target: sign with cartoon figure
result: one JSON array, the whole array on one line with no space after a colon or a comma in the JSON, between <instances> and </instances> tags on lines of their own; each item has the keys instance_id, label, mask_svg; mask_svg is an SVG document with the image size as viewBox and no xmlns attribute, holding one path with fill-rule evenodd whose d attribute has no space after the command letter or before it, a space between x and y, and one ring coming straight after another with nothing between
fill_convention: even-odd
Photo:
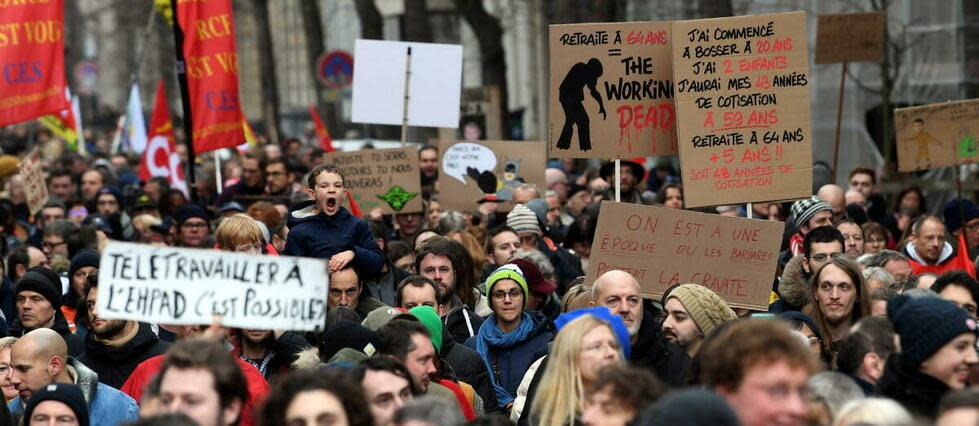
<instances>
[{"instance_id":1,"label":"sign with cartoon figure","mask_svg":"<svg viewBox=\"0 0 979 426\"><path fill-rule=\"evenodd\" d=\"M673 104L674 86L672 74L670 22L631 22L558 25L549 26L550 52L550 98L549 153L551 157L568 158L597 158L618 157L625 158L676 154L676 117Z\"/></svg>"},{"instance_id":2,"label":"sign with cartoon figure","mask_svg":"<svg viewBox=\"0 0 979 426\"><path fill-rule=\"evenodd\" d=\"M380 208L384 214L423 212L417 148L372 149L349 152L336 152L324 154L324 163L336 165L343 173L345 190L350 191L360 210L365 214L376 208Z\"/></svg>"},{"instance_id":3,"label":"sign with cartoon figure","mask_svg":"<svg viewBox=\"0 0 979 426\"><path fill-rule=\"evenodd\" d=\"M903 172L948 167L979 162L979 99L975 99L905 108L895 110L895 123L899 172Z\"/></svg>"},{"instance_id":4,"label":"sign with cartoon figure","mask_svg":"<svg viewBox=\"0 0 979 426\"><path fill-rule=\"evenodd\" d=\"M545 184L544 173L546 161L546 145L540 141L465 141L449 142L443 141L440 145L440 157L439 203L447 210L471 211L475 203L496 203L498 211L508 211L512 208L513 190L523 183L531 183L542 189Z\"/></svg>"}]
</instances>

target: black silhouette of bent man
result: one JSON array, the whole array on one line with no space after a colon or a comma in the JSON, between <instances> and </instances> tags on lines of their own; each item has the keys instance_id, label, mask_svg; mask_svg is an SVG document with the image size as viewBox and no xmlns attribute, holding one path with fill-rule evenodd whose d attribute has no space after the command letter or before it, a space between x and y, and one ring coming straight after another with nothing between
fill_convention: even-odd
<instances>
[{"instance_id":1,"label":"black silhouette of bent man","mask_svg":"<svg viewBox=\"0 0 979 426\"><path fill-rule=\"evenodd\" d=\"M559 87L559 101L564 112L566 121L556 146L557 149L570 149L573 126L577 126L580 149L585 152L591 149L589 119L588 114L583 105L584 97L583 91L586 85L591 95L597 102L600 108L599 112L605 121L606 113L600 93L596 89L597 80L603 73L603 67L599 59L593 58L586 63L579 62L573 65Z\"/></svg>"}]
</instances>

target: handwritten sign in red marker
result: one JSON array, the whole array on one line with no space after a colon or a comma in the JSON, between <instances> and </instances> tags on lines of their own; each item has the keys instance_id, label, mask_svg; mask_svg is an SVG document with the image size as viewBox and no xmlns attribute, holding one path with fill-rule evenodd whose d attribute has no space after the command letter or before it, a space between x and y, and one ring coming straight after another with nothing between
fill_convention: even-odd
<instances>
[{"instance_id":1,"label":"handwritten sign in red marker","mask_svg":"<svg viewBox=\"0 0 979 426\"><path fill-rule=\"evenodd\" d=\"M676 154L676 115L673 103L674 89L672 73L670 22L631 22L627 23L609 23L554 25L549 26L550 52L550 87L549 156L565 158L600 158L617 157L626 158Z\"/></svg>"},{"instance_id":2,"label":"handwritten sign in red marker","mask_svg":"<svg viewBox=\"0 0 979 426\"><path fill-rule=\"evenodd\" d=\"M692 207L802 198L810 195L812 158L809 101L808 44L804 12L778 14L685 21L673 23L673 66L676 89L677 129L686 205Z\"/></svg>"},{"instance_id":3,"label":"handwritten sign in red marker","mask_svg":"<svg viewBox=\"0 0 979 426\"><path fill-rule=\"evenodd\" d=\"M622 270L630 273L640 284L643 297L659 299L667 288L675 284L694 283L708 287L733 306L766 311L775 273L784 224L776 221L764 221L722 216L675 209L605 201L602 205L592 246L586 282L591 284L599 275L612 270Z\"/></svg>"}]
</instances>

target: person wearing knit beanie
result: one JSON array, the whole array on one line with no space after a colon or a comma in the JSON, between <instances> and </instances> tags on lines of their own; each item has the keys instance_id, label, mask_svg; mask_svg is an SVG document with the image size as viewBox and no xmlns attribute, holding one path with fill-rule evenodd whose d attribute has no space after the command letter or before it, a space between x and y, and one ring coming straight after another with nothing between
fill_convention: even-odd
<instances>
[{"instance_id":1,"label":"person wearing knit beanie","mask_svg":"<svg viewBox=\"0 0 979 426\"><path fill-rule=\"evenodd\" d=\"M45 327L50 328L55 321L56 312L62 304L60 279L56 286L45 274L33 268L25 273L15 285L15 296L17 300L18 316L24 329L29 330Z\"/></svg>"},{"instance_id":2,"label":"person wearing knit beanie","mask_svg":"<svg viewBox=\"0 0 979 426\"><path fill-rule=\"evenodd\" d=\"M936 416L939 399L950 390L968 387L968 378L972 367L979 363L976 346L978 328L976 321L966 311L949 301L936 297L923 297L913 298L902 294L887 300L887 315L900 339L901 353L894 355L886 361L883 374L877 383L878 392L883 396L889 397L904 405L913 415Z\"/></svg>"},{"instance_id":3,"label":"person wearing knit beanie","mask_svg":"<svg viewBox=\"0 0 979 426\"><path fill-rule=\"evenodd\" d=\"M833 215L832 208L828 203L813 195L811 198L798 201L792 204L790 210L793 217L793 223L797 230L790 238L789 243L789 248L792 256L800 255L803 251L803 240L810 231L818 227L832 225L832 219Z\"/></svg>"},{"instance_id":4,"label":"person wearing knit beanie","mask_svg":"<svg viewBox=\"0 0 979 426\"><path fill-rule=\"evenodd\" d=\"M431 333L431 337L430 338L437 352L441 352L443 337L443 326L440 318L432 307L422 305L409 310L409 313L415 316Z\"/></svg>"},{"instance_id":5,"label":"person wearing knit beanie","mask_svg":"<svg viewBox=\"0 0 979 426\"><path fill-rule=\"evenodd\" d=\"M685 350L690 357L694 357L704 340L704 336L708 335L720 324L737 318L735 312L729 308L724 300L711 290L704 286L690 283L677 286L672 290L664 306L667 316L662 325L664 338L675 342Z\"/></svg>"},{"instance_id":6,"label":"person wearing knit beanie","mask_svg":"<svg viewBox=\"0 0 979 426\"><path fill-rule=\"evenodd\" d=\"M88 406L80 387L74 384L62 383L51 383L38 390L26 404L23 414L24 424L37 424L32 420L32 416L38 416L48 420L43 423L48 425L48 421L58 419L57 424L76 424L80 426L88 426L90 422ZM74 416L74 422L64 422L72 416Z\"/></svg>"},{"instance_id":7,"label":"person wearing knit beanie","mask_svg":"<svg viewBox=\"0 0 979 426\"><path fill-rule=\"evenodd\" d=\"M493 295L493 289L496 284L502 280L507 279L514 281L519 287L522 293L522 306L526 309L527 301L529 297L529 290L526 279L523 274L523 271L515 264L506 264L494 271L486 280L486 290L488 295Z\"/></svg>"},{"instance_id":8,"label":"person wearing knit beanie","mask_svg":"<svg viewBox=\"0 0 979 426\"><path fill-rule=\"evenodd\" d=\"M539 221L536 214L529 208L522 204L517 204L507 215L506 225L514 230L517 234L521 241L524 250L539 248L537 242L542 233Z\"/></svg>"},{"instance_id":9,"label":"person wearing knit beanie","mask_svg":"<svg viewBox=\"0 0 979 426\"><path fill-rule=\"evenodd\" d=\"M88 275L93 273L99 267L100 259L99 253L90 249L82 249L75 254L71 261L68 274L71 290L77 295L81 295L87 280Z\"/></svg>"}]
</instances>

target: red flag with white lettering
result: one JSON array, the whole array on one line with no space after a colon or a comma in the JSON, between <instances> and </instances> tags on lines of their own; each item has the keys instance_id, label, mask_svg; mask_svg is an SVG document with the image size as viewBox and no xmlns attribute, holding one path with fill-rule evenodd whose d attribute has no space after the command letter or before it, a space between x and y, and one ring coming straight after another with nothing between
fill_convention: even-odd
<instances>
[{"instance_id":1,"label":"red flag with white lettering","mask_svg":"<svg viewBox=\"0 0 979 426\"><path fill-rule=\"evenodd\" d=\"M156 176L167 177L171 187L181 190L187 196L188 190L180 157L175 148L175 141L172 124L163 81L161 78L158 83L157 92L153 114L150 121L148 141L146 149L143 154L142 162L139 175L140 179L144 181Z\"/></svg>"},{"instance_id":2,"label":"red flag with white lettering","mask_svg":"<svg viewBox=\"0 0 979 426\"><path fill-rule=\"evenodd\" d=\"M52 0L44 2L0 1L0 65L3 69L0 78L0 126L31 120L49 114L55 114L64 109L70 108L70 104L65 97L66 79L64 68L64 0Z\"/></svg>"},{"instance_id":3,"label":"red flag with white lettering","mask_svg":"<svg viewBox=\"0 0 979 426\"><path fill-rule=\"evenodd\" d=\"M243 117L240 106L238 90L238 62L236 53L235 34L232 9L230 0L199 0L176 3L178 22L184 33L183 47L192 113L193 133L193 146L196 154L222 148L230 148L240 145L245 139L242 126Z\"/></svg>"}]
</instances>

